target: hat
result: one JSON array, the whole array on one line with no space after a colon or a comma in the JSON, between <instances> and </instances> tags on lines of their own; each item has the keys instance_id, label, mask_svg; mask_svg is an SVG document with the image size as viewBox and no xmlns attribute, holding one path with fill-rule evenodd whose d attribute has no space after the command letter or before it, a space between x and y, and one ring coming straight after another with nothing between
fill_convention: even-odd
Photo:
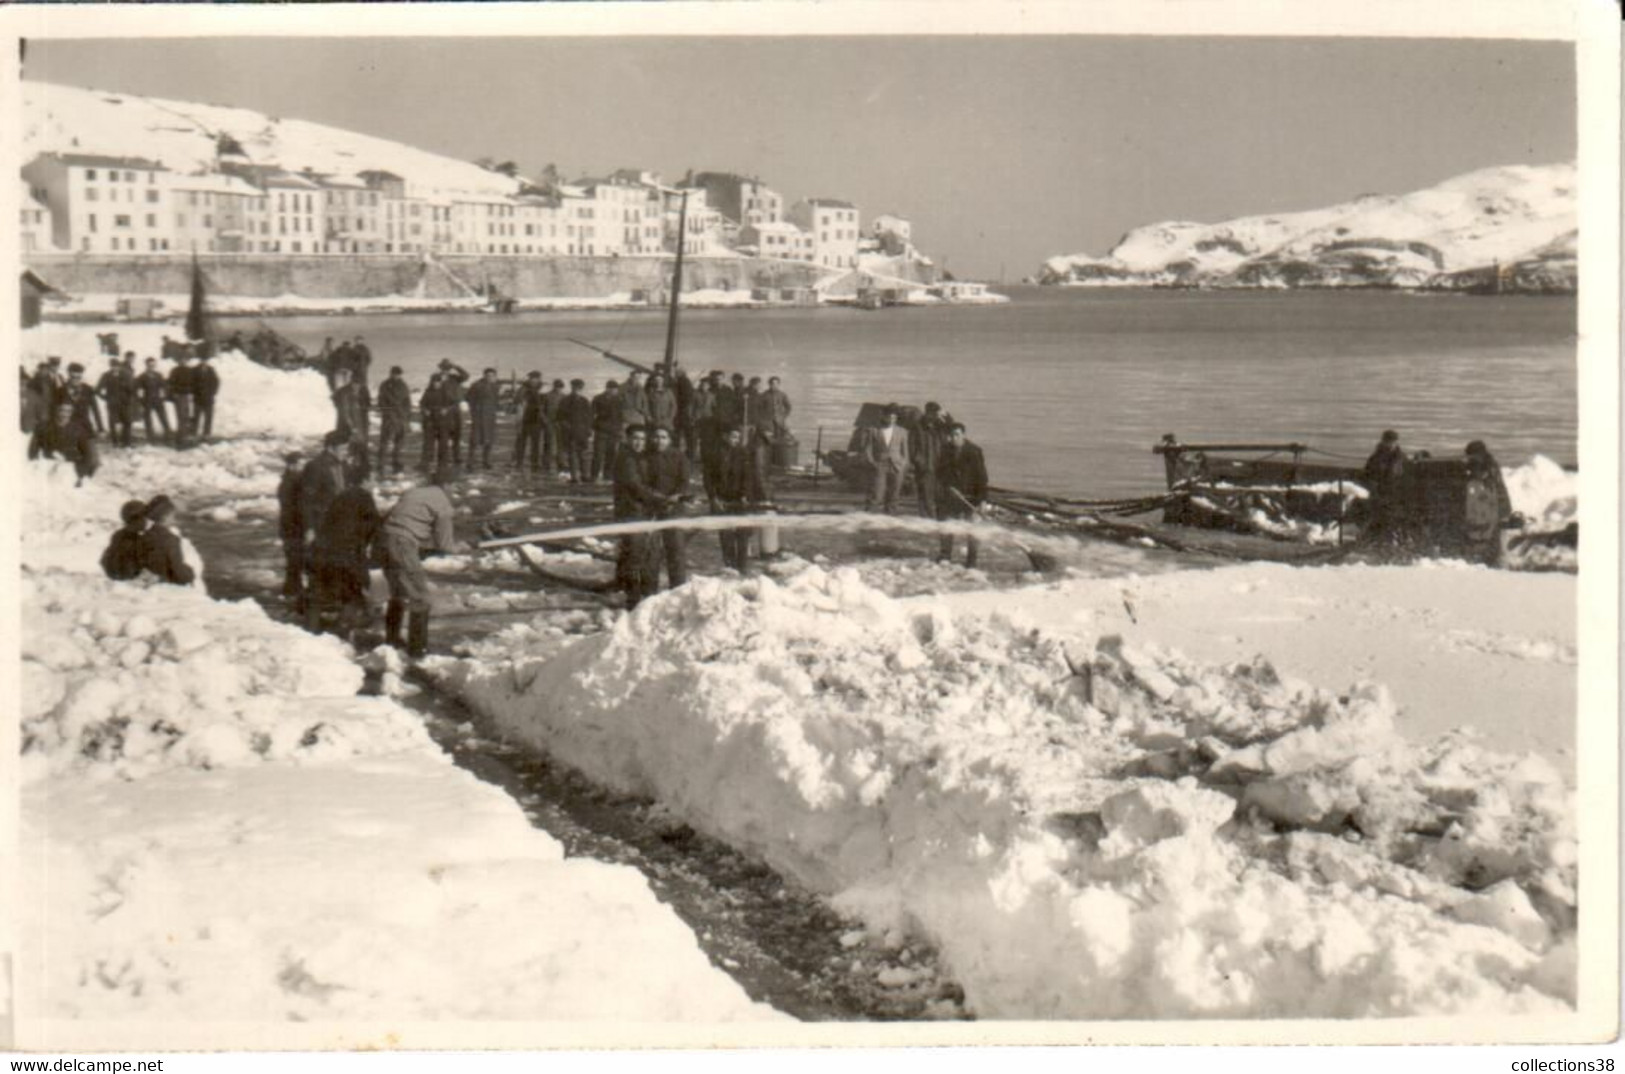
<instances>
[{"instance_id":1,"label":"hat","mask_svg":"<svg viewBox=\"0 0 1625 1074\"><path fill-rule=\"evenodd\" d=\"M437 367L444 370L452 368L452 362L448 359L442 359Z\"/></svg>"},{"instance_id":2,"label":"hat","mask_svg":"<svg viewBox=\"0 0 1625 1074\"><path fill-rule=\"evenodd\" d=\"M291 451L284 454L284 463L289 465L303 461L304 456L301 452Z\"/></svg>"},{"instance_id":3,"label":"hat","mask_svg":"<svg viewBox=\"0 0 1625 1074\"><path fill-rule=\"evenodd\" d=\"M172 513L175 509L173 502L167 495L159 494L146 503L144 511L144 516L158 522Z\"/></svg>"},{"instance_id":4,"label":"hat","mask_svg":"<svg viewBox=\"0 0 1625 1074\"><path fill-rule=\"evenodd\" d=\"M341 446L347 443L350 438L348 432L337 430L336 429L324 435L323 442L324 446L332 447Z\"/></svg>"},{"instance_id":5,"label":"hat","mask_svg":"<svg viewBox=\"0 0 1625 1074\"><path fill-rule=\"evenodd\" d=\"M391 367L390 372L391 375L403 375L403 368L397 365Z\"/></svg>"},{"instance_id":6,"label":"hat","mask_svg":"<svg viewBox=\"0 0 1625 1074\"><path fill-rule=\"evenodd\" d=\"M924 408L927 413L936 413L940 412L942 408L937 402L932 401L926 403Z\"/></svg>"},{"instance_id":7,"label":"hat","mask_svg":"<svg viewBox=\"0 0 1625 1074\"><path fill-rule=\"evenodd\" d=\"M527 374L527 379L541 379L543 375L538 371L532 371Z\"/></svg>"},{"instance_id":8,"label":"hat","mask_svg":"<svg viewBox=\"0 0 1625 1074\"><path fill-rule=\"evenodd\" d=\"M1400 436L1396 430L1389 429L1384 431L1381 436L1381 441L1385 443L1397 442Z\"/></svg>"},{"instance_id":9,"label":"hat","mask_svg":"<svg viewBox=\"0 0 1625 1074\"><path fill-rule=\"evenodd\" d=\"M139 500L132 500L126 502L120 509L121 519L126 525L145 517L147 510L147 504Z\"/></svg>"},{"instance_id":10,"label":"hat","mask_svg":"<svg viewBox=\"0 0 1625 1074\"><path fill-rule=\"evenodd\" d=\"M581 388L585 386L585 381L579 378L575 378L570 381L570 386L573 388Z\"/></svg>"},{"instance_id":11,"label":"hat","mask_svg":"<svg viewBox=\"0 0 1625 1074\"><path fill-rule=\"evenodd\" d=\"M1465 453L1470 456L1487 455L1488 453L1486 444L1481 440L1475 440L1466 444Z\"/></svg>"},{"instance_id":12,"label":"hat","mask_svg":"<svg viewBox=\"0 0 1625 1074\"><path fill-rule=\"evenodd\" d=\"M81 363L75 362L69 364L67 368L70 374L77 372L82 373L85 367Z\"/></svg>"}]
</instances>

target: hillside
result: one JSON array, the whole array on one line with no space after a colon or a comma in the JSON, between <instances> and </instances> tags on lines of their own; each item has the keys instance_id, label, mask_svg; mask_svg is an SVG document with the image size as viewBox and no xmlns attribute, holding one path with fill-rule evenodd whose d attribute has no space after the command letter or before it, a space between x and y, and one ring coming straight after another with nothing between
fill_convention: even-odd
<instances>
[{"instance_id":1,"label":"hillside","mask_svg":"<svg viewBox=\"0 0 1625 1074\"><path fill-rule=\"evenodd\" d=\"M1572 162L1549 165L1488 168L1458 176L1433 187L1403 195L1367 195L1324 209L1240 218L1216 224L1165 221L1132 230L1102 259L1079 253L1049 258L1039 277L1041 283L1102 286L1283 287L1349 287L1370 286L1463 289L1492 285L1499 264L1503 289L1572 292L1576 283L1576 173Z\"/></svg>"},{"instance_id":2,"label":"hillside","mask_svg":"<svg viewBox=\"0 0 1625 1074\"><path fill-rule=\"evenodd\" d=\"M136 156L159 161L174 172L193 173L214 167L219 135L230 135L253 163L277 165L295 173L306 169L343 178L374 168L404 177L411 195L431 198L442 193L513 194L519 189L519 181L475 165L383 139L297 119L280 119L250 110L100 91L28 81L21 83L24 161L39 152L64 151Z\"/></svg>"}]
</instances>

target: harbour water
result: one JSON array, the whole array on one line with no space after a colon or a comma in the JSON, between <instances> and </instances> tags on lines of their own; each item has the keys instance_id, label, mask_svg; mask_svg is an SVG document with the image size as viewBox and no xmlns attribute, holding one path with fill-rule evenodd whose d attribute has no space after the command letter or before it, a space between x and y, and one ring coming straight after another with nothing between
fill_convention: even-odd
<instances>
[{"instance_id":1,"label":"harbour water","mask_svg":"<svg viewBox=\"0 0 1625 1074\"><path fill-rule=\"evenodd\" d=\"M1576 304L1572 298L1418 295L1390 292L1202 292L1011 287L1009 305L860 311L843 309L687 310L682 317L678 355L687 368L781 377L795 407L791 423L807 462L821 434L825 449L845 447L859 402L942 403L985 449L993 483L1082 496L1128 496L1160 489L1163 469L1149 449L1165 431L1185 440L1297 441L1362 460L1384 428L1398 428L1407 447L1454 456L1469 439L1484 439L1506 466L1541 453L1566 464L1577 460ZM374 354L374 382L398 363L417 392L442 356L471 369L587 379L589 394L625 371L567 340L578 337L651 365L662 355L666 329L663 311L488 314L394 314L280 318L273 326L313 352L327 336L364 335ZM251 320L227 320L224 328L253 327Z\"/></svg>"}]
</instances>

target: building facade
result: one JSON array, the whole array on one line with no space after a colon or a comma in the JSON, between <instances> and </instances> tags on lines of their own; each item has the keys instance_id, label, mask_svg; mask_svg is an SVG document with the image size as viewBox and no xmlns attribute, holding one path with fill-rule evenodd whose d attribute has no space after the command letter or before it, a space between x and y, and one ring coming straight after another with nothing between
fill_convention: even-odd
<instances>
[{"instance_id":1,"label":"building facade","mask_svg":"<svg viewBox=\"0 0 1625 1074\"><path fill-rule=\"evenodd\" d=\"M51 211L42 193L37 191L25 180L20 182L20 248L23 252L55 250L54 230Z\"/></svg>"},{"instance_id":2,"label":"building facade","mask_svg":"<svg viewBox=\"0 0 1625 1074\"><path fill-rule=\"evenodd\" d=\"M158 180L163 165L140 158L68 153L41 154L22 168L22 176L36 198L42 200L51 213L52 245L58 249L89 253L147 253L168 252L172 238L171 227L165 216L164 191Z\"/></svg>"},{"instance_id":3,"label":"building facade","mask_svg":"<svg viewBox=\"0 0 1625 1074\"><path fill-rule=\"evenodd\" d=\"M813 251L813 263L825 268L838 269L856 268L859 233L859 211L851 203L837 199L815 198L798 202L789 212L789 219L811 236Z\"/></svg>"}]
</instances>

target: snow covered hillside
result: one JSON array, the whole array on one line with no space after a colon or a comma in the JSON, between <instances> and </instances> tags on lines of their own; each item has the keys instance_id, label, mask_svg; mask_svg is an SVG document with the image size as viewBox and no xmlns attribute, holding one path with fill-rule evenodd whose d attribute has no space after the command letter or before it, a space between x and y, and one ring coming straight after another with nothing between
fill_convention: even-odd
<instances>
[{"instance_id":1,"label":"snow covered hillside","mask_svg":"<svg viewBox=\"0 0 1625 1074\"><path fill-rule=\"evenodd\" d=\"M1129 231L1104 259L1082 254L1056 256L1046 261L1039 282L1079 285L1269 287L1385 286L1457 288L1494 286L1495 265L1501 265L1501 287L1523 290L1573 290L1576 278L1576 171L1572 162L1548 165L1493 167L1458 176L1431 188L1400 195L1369 194L1325 209L1239 218L1216 224L1176 221L1148 225Z\"/></svg>"},{"instance_id":2,"label":"snow covered hillside","mask_svg":"<svg viewBox=\"0 0 1625 1074\"><path fill-rule=\"evenodd\" d=\"M405 179L410 193L421 198L454 193L510 195L519 191L519 181L475 165L383 139L302 120L273 118L256 111L26 81L21 84L24 161L41 152L79 152L134 156L161 162L172 171L191 173L215 168L220 135L230 135L254 164L276 165L293 172L310 171L351 178L366 170L390 171Z\"/></svg>"}]
</instances>

